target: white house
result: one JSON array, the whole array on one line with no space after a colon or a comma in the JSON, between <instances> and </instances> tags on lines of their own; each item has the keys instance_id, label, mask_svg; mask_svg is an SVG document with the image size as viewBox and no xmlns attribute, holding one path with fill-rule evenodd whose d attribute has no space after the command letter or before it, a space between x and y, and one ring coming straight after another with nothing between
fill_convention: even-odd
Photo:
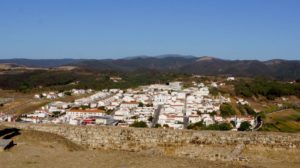
<instances>
[{"instance_id":1,"label":"white house","mask_svg":"<svg viewBox=\"0 0 300 168\"><path fill-rule=\"evenodd\" d=\"M105 111L100 109L78 109L74 108L69 110L66 112L66 115L72 118L83 117L81 118L86 118L94 116L103 116L105 115Z\"/></svg>"},{"instance_id":2,"label":"white house","mask_svg":"<svg viewBox=\"0 0 300 168\"><path fill-rule=\"evenodd\" d=\"M190 115L189 118L189 122L192 123L200 122L202 120L201 116L197 115Z\"/></svg>"},{"instance_id":3,"label":"white house","mask_svg":"<svg viewBox=\"0 0 300 168\"><path fill-rule=\"evenodd\" d=\"M131 109L137 107L138 107L139 103L137 102L124 102L120 104L120 107L123 108L127 108Z\"/></svg>"},{"instance_id":4,"label":"white house","mask_svg":"<svg viewBox=\"0 0 300 168\"><path fill-rule=\"evenodd\" d=\"M40 94L36 94L35 93L34 98L39 99L41 98L41 95Z\"/></svg>"},{"instance_id":5,"label":"white house","mask_svg":"<svg viewBox=\"0 0 300 168\"><path fill-rule=\"evenodd\" d=\"M182 89L182 85L180 84L183 82L170 82L169 85L172 90L181 90Z\"/></svg>"},{"instance_id":6,"label":"white house","mask_svg":"<svg viewBox=\"0 0 300 168\"><path fill-rule=\"evenodd\" d=\"M234 81L235 79L235 77L229 77L225 80L230 81Z\"/></svg>"}]
</instances>

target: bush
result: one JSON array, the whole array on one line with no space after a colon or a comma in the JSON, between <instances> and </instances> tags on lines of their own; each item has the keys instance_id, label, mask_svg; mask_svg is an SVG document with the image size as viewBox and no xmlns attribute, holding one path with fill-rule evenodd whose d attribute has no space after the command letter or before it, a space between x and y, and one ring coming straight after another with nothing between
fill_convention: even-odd
<instances>
[{"instance_id":1,"label":"bush","mask_svg":"<svg viewBox=\"0 0 300 168\"><path fill-rule=\"evenodd\" d=\"M53 117L58 117L60 115L60 111L55 111L51 113L55 116Z\"/></svg>"},{"instance_id":2,"label":"bush","mask_svg":"<svg viewBox=\"0 0 300 168\"><path fill-rule=\"evenodd\" d=\"M250 130L251 126L251 125L248 121L244 121L244 123L243 121L238 129L238 131L245 131Z\"/></svg>"},{"instance_id":3,"label":"bush","mask_svg":"<svg viewBox=\"0 0 300 168\"><path fill-rule=\"evenodd\" d=\"M220 131L225 130L231 130L232 128L231 124L227 123L219 123L208 125L209 126L204 125L203 121L199 121L201 122L197 122L188 126L187 128L189 129L198 130L222 130Z\"/></svg>"},{"instance_id":4,"label":"bush","mask_svg":"<svg viewBox=\"0 0 300 168\"><path fill-rule=\"evenodd\" d=\"M234 128L236 125L235 121L231 120L233 121L230 121L231 124Z\"/></svg>"},{"instance_id":5,"label":"bush","mask_svg":"<svg viewBox=\"0 0 300 168\"><path fill-rule=\"evenodd\" d=\"M214 111L208 114L212 117L218 114L216 113L218 112Z\"/></svg>"},{"instance_id":6,"label":"bush","mask_svg":"<svg viewBox=\"0 0 300 168\"><path fill-rule=\"evenodd\" d=\"M204 125L203 121L198 121L200 122L197 122L193 124L188 125L187 129L199 130L204 129L202 128L206 126Z\"/></svg>"},{"instance_id":7,"label":"bush","mask_svg":"<svg viewBox=\"0 0 300 168\"><path fill-rule=\"evenodd\" d=\"M147 124L143 121L135 121L134 123L129 126L131 127L144 128L148 127L147 126Z\"/></svg>"},{"instance_id":8,"label":"bush","mask_svg":"<svg viewBox=\"0 0 300 168\"><path fill-rule=\"evenodd\" d=\"M155 128L160 128L161 126L161 124L157 124L156 123Z\"/></svg>"},{"instance_id":9,"label":"bush","mask_svg":"<svg viewBox=\"0 0 300 168\"><path fill-rule=\"evenodd\" d=\"M131 119L138 119L139 117L135 115L136 116L132 116Z\"/></svg>"},{"instance_id":10,"label":"bush","mask_svg":"<svg viewBox=\"0 0 300 168\"><path fill-rule=\"evenodd\" d=\"M70 96L73 94L69 91L67 91L63 93L66 94L64 95Z\"/></svg>"},{"instance_id":11,"label":"bush","mask_svg":"<svg viewBox=\"0 0 300 168\"><path fill-rule=\"evenodd\" d=\"M231 130L232 128L231 124L227 123L221 123L219 124L213 124L206 127L207 130L219 130L223 131L227 130Z\"/></svg>"},{"instance_id":12,"label":"bush","mask_svg":"<svg viewBox=\"0 0 300 168\"><path fill-rule=\"evenodd\" d=\"M169 125L167 124L163 124L163 127L168 128L169 128Z\"/></svg>"},{"instance_id":13,"label":"bush","mask_svg":"<svg viewBox=\"0 0 300 168\"><path fill-rule=\"evenodd\" d=\"M105 114L110 115L112 114L113 110L107 110L106 109Z\"/></svg>"},{"instance_id":14,"label":"bush","mask_svg":"<svg viewBox=\"0 0 300 168\"><path fill-rule=\"evenodd\" d=\"M238 104L238 108L242 115L250 115L254 116L258 113L255 112L253 108L252 108L247 104L244 105Z\"/></svg>"},{"instance_id":15,"label":"bush","mask_svg":"<svg viewBox=\"0 0 300 168\"><path fill-rule=\"evenodd\" d=\"M152 122L153 120L153 116L149 116L148 119L149 122Z\"/></svg>"},{"instance_id":16,"label":"bush","mask_svg":"<svg viewBox=\"0 0 300 168\"><path fill-rule=\"evenodd\" d=\"M216 96L220 93L219 92L218 88L214 87L210 87L209 89L209 93L214 96Z\"/></svg>"},{"instance_id":17,"label":"bush","mask_svg":"<svg viewBox=\"0 0 300 168\"><path fill-rule=\"evenodd\" d=\"M144 104L141 102L139 102L138 107L144 107Z\"/></svg>"},{"instance_id":18,"label":"bush","mask_svg":"<svg viewBox=\"0 0 300 168\"><path fill-rule=\"evenodd\" d=\"M225 103L221 105L220 108L220 112L222 117L228 117L232 116L236 114L236 112L232 106L231 104Z\"/></svg>"}]
</instances>

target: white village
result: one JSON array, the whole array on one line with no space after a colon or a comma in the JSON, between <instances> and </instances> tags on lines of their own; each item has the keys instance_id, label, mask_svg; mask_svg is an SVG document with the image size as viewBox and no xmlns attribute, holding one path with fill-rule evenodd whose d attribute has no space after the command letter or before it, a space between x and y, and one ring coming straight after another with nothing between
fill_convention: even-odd
<instances>
[{"instance_id":1,"label":"white village","mask_svg":"<svg viewBox=\"0 0 300 168\"><path fill-rule=\"evenodd\" d=\"M237 130L242 122L247 121L254 127L255 125L255 118L251 116L238 116L222 117L220 114L220 106L225 103L231 103L231 98L220 94L213 96L209 91L209 87L218 87L218 84L213 82L208 85L194 82L192 87L183 88L182 82L175 81L165 84L154 84L146 86L141 86L137 88L124 90L118 89L107 89L99 91L94 91L90 89L71 89L68 94L72 94L76 95L89 93L89 96L70 102L54 101L29 114L22 115L19 122L44 123L66 124L77 125L93 125L114 126L127 127L135 123L143 123L148 127L152 128L157 127L180 129L186 128L191 124L200 122L207 126L219 123L234 123L232 130ZM63 93L51 92L38 94L34 96L37 99L54 99L59 97L67 96ZM249 103L242 99L238 99L236 103L245 104ZM227 80L235 80L231 78Z\"/></svg>"}]
</instances>

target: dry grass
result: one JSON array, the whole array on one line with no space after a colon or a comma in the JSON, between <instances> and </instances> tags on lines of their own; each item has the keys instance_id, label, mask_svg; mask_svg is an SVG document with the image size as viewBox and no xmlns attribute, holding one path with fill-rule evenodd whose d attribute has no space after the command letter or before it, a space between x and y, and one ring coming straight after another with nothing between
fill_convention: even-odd
<instances>
[{"instance_id":1,"label":"dry grass","mask_svg":"<svg viewBox=\"0 0 300 168\"><path fill-rule=\"evenodd\" d=\"M162 156L158 156L151 154L145 154L121 151L86 150L79 146L57 135L35 131L20 131L21 134L13 138L16 145L7 151L0 153L0 162L1 168L12 167L56 167L60 168L71 167L83 167L96 168L100 167L115 168L147 168L162 167L174 168L187 167L191 168L206 167L213 167L211 168L220 167L244 167L239 164L227 162L215 162L203 160Z\"/></svg>"},{"instance_id":2,"label":"dry grass","mask_svg":"<svg viewBox=\"0 0 300 168\"><path fill-rule=\"evenodd\" d=\"M56 101L60 101L71 102L77 99L91 95L92 94L87 94L71 96L64 96L66 97L51 100L47 99L34 99L34 93L26 93L26 94L18 92L7 90L0 90L0 97L10 98L14 98L14 101L6 104L2 107L0 107L0 112L10 113L12 114L19 115L24 114L31 113L35 110L49 103L50 102Z\"/></svg>"},{"instance_id":3,"label":"dry grass","mask_svg":"<svg viewBox=\"0 0 300 168\"><path fill-rule=\"evenodd\" d=\"M60 168L71 167L83 167L96 168L100 167L113 168L154 168L158 167L165 168L177 168L186 167L190 168L209 167L213 168L254 167L299 167L299 151L282 151L270 150L257 147L248 147L241 155L251 158L251 162L237 163L239 162L228 162L212 161L197 159L182 158L167 156L157 155L154 153L145 153L141 152L137 153L132 152L118 151L90 150L86 150L82 147L75 144L58 135L36 131L21 130L19 135L12 138L17 145L6 151L0 153L0 162L1 168L28 167L56 167ZM204 147L202 153L207 154L205 149L213 152L214 151L213 147ZM226 147L221 150L232 150ZM3 129L0 125L0 130Z\"/></svg>"},{"instance_id":4,"label":"dry grass","mask_svg":"<svg viewBox=\"0 0 300 168\"><path fill-rule=\"evenodd\" d=\"M274 131L293 132L300 132L300 112L292 109L286 109L288 110L284 110L272 113L266 115L266 117L264 125L262 129L265 130L270 131Z\"/></svg>"}]
</instances>

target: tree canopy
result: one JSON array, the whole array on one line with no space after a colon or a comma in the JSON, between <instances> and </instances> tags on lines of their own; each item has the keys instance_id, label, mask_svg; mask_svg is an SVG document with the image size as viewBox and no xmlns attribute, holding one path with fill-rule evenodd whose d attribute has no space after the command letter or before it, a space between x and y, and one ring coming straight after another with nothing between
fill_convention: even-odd
<instances>
[{"instance_id":1,"label":"tree canopy","mask_svg":"<svg viewBox=\"0 0 300 168\"><path fill-rule=\"evenodd\" d=\"M235 115L236 113L235 109L233 108L231 104L227 103L223 103L220 107L220 112L222 117L229 117Z\"/></svg>"}]
</instances>

